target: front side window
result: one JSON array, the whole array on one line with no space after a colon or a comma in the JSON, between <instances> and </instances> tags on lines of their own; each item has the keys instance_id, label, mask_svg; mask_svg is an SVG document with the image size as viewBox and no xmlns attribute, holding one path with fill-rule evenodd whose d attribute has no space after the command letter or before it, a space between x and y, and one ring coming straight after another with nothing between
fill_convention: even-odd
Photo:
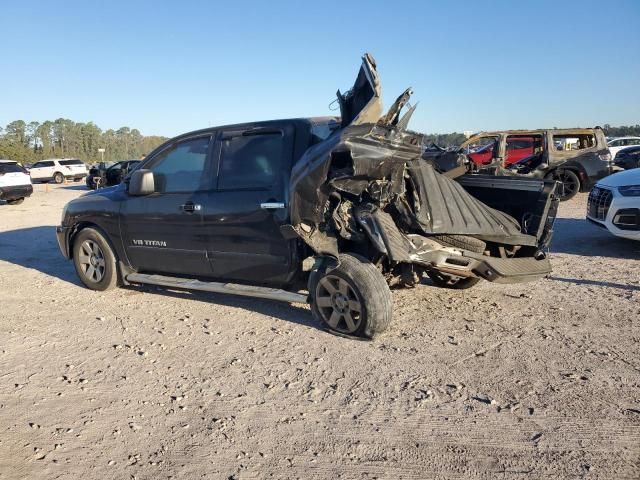
<instances>
[{"instance_id":1,"label":"front side window","mask_svg":"<svg viewBox=\"0 0 640 480\"><path fill-rule=\"evenodd\" d=\"M208 188L208 181L204 174L210 137L206 136L182 141L173 145L156 156L148 167L154 174L156 192L166 193L191 192Z\"/></svg>"},{"instance_id":2,"label":"front side window","mask_svg":"<svg viewBox=\"0 0 640 480\"><path fill-rule=\"evenodd\" d=\"M284 137L280 132L274 133L254 135L240 135L223 138L221 145L219 175L219 189L263 189L271 187L277 183L284 153Z\"/></svg>"},{"instance_id":3,"label":"front side window","mask_svg":"<svg viewBox=\"0 0 640 480\"><path fill-rule=\"evenodd\" d=\"M125 162L119 162L107 168L108 171L111 171L122 170L125 164Z\"/></svg>"},{"instance_id":4,"label":"front side window","mask_svg":"<svg viewBox=\"0 0 640 480\"><path fill-rule=\"evenodd\" d=\"M495 136L490 136L486 137L482 137L478 139L472 144L468 146L468 156L473 162L479 165L487 165L491 163L496 155L499 144L499 137Z\"/></svg>"},{"instance_id":5,"label":"front side window","mask_svg":"<svg viewBox=\"0 0 640 480\"><path fill-rule=\"evenodd\" d=\"M55 166L53 161L40 161L42 162L37 162L32 168L51 167Z\"/></svg>"}]
</instances>

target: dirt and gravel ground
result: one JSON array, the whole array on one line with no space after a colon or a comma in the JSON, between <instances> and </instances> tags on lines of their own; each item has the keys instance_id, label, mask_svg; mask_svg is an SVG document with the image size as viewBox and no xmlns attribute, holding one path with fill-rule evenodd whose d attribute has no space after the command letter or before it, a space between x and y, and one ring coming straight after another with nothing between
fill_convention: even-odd
<instances>
[{"instance_id":1,"label":"dirt and gravel ground","mask_svg":"<svg viewBox=\"0 0 640 480\"><path fill-rule=\"evenodd\" d=\"M0 479L35 478L101 479L224 478L487 478L522 479L563 478L640 479L640 244L615 238L584 221L585 194L561 206L552 251L554 274L533 284L503 286L484 283L469 291L447 291L428 285L394 293L395 317L389 332L371 342L344 339L319 329L306 307L219 295L176 292L153 288L131 288L99 293L80 287L71 263L61 257L53 234L64 203L84 192L79 184L54 187L37 186L34 195L20 206L0 205Z\"/></svg>"}]
</instances>

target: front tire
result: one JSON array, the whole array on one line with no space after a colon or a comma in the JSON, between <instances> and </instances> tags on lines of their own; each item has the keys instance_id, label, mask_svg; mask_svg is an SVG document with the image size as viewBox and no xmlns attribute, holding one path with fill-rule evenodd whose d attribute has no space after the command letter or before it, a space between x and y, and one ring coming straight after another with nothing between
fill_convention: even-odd
<instances>
[{"instance_id":1,"label":"front tire","mask_svg":"<svg viewBox=\"0 0 640 480\"><path fill-rule=\"evenodd\" d=\"M76 271L80 279L85 286L90 289L100 291L104 291L112 288L117 285L118 276L115 255L107 241L100 232L92 228L85 228L79 232L74 240L73 247L73 260Z\"/></svg>"},{"instance_id":2,"label":"front tire","mask_svg":"<svg viewBox=\"0 0 640 480\"><path fill-rule=\"evenodd\" d=\"M58 184L62 184L64 181L64 176L60 172L56 172L53 177L53 179L54 183Z\"/></svg>"},{"instance_id":3,"label":"front tire","mask_svg":"<svg viewBox=\"0 0 640 480\"><path fill-rule=\"evenodd\" d=\"M342 334L360 337L371 338L387 329L392 319L392 299L390 290L383 276L374 265L363 257L343 253L339 258L341 265L328 271L326 264L310 274L309 289L311 300L311 309L314 317L330 329Z\"/></svg>"}]
</instances>

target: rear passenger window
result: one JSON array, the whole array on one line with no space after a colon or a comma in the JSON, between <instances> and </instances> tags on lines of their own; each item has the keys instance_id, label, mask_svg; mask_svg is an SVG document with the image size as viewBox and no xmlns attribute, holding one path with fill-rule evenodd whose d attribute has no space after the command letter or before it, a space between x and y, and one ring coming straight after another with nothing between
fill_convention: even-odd
<instances>
[{"instance_id":1,"label":"rear passenger window","mask_svg":"<svg viewBox=\"0 0 640 480\"><path fill-rule=\"evenodd\" d=\"M0 175L8 173L26 173L26 172L21 166L16 163L0 163Z\"/></svg>"},{"instance_id":2,"label":"rear passenger window","mask_svg":"<svg viewBox=\"0 0 640 480\"><path fill-rule=\"evenodd\" d=\"M221 145L218 189L262 189L270 187L277 183L284 151L284 136L280 133L271 133L267 134L251 135L245 136L241 135L223 138Z\"/></svg>"},{"instance_id":3,"label":"rear passenger window","mask_svg":"<svg viewBox=\"0 0 640 480\"><path fill-rule=\"evenodd\" d=\"M77 160L61 160L59 163L64 166L77 165L83 165L83 162L80 160L75 159Z\"/></svg>"},{"instance_id":4,"label":"rear passenger window","mask_svg":"<svg viewBox=\"0 0 640 480\"><path fill-rule=\"evenodd\" d=\"M511 135L506 137L506 158L507 162L512 163L542 152L543 148L542 135L531 135L527 136L517 135Z\"/></svg>"},{"instance_id":5,"label":"rear passenger window","mask_svg":"<svg viewBox=\"0 0 640 480\"><path fill-rule=\"evenodd\" d=\"M556 150L564 151L569 150L578 150L596 147L595 135L589 134L560 134L558 135L553 135L553 143L555 146Z\"/></svg>"},{"instance_id":6,"label":"rear passenger window","mask_svg":"<svg viewBox=\"0 0 640 480\"><path fill-rule=\"evenodd\" d=\"M187 140L177 143L154 158L148 168L153 172L156 192L165 193L191 192L211 188L204 174L210 137L201 137Z\"/></svg>"}]
</instances>

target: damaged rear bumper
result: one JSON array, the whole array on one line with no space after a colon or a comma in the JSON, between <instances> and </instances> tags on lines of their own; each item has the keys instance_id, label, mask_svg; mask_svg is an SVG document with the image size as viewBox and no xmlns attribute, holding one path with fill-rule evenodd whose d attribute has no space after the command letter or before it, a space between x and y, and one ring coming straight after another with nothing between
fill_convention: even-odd
<instances>
[{"instance_id":1,"label":"damaged rear bumper","mask_svg":"<svg viewBox=\"0 0 640 480\"><path fill-rule=\"evenodd\" d=\"M532 281L544 277L552 272L551 264L548 258L537 259L532 257L514 258L502 258L490 257L465 250L458 250L451 247L412 255L411 262L440 272L460 277L475 277L484 279L491 282L500 283L518 283Z\"/></svg>"}]
</instances>

